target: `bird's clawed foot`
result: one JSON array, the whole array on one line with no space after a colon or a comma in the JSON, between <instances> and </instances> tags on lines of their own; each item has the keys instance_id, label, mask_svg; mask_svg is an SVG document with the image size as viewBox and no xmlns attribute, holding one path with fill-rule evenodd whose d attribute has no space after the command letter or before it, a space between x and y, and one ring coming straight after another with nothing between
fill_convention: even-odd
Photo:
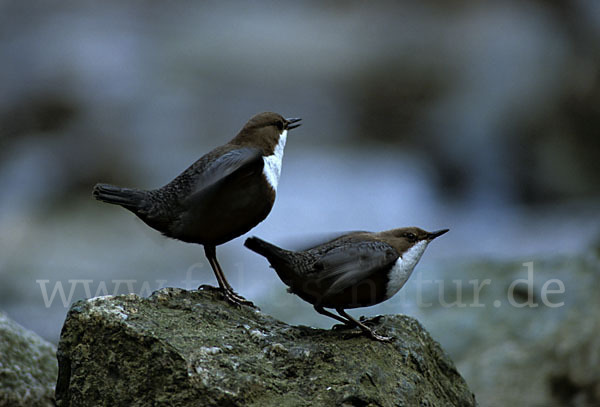
<instances>
[{"instance_id":1,"label":"bird's clawed foot","mask_svg":"<svg viewBox=\"0 0 600 407\"><path fill-rule=\"evenodd\" d=\"M359 318L359 321L365 325L374 325L378 324L381 319L384 316L382 315L379 315L369 318L362 316Z\"/></svg>"},{"instance_id":2,"label":"bird's clawed foot","mask_svg":"<svg viewBox=\"0 0 600 407\"><path fill-rule=\"evenodd\" d=\"M225 301L233 305L240 306L248 306L252 308L259 309L253 303L235 292L231 289L216 287L206 284L204 284L200 286L199 285L198 290L215 291L219 291Z\"/></svg>"},{"instance_id":3,"label":"bird's clawed foot","mask_svg":"<svg viewBox=\"0 0 600 407\"><path fill-rule=\"evenodd\" d=\"M365 326L359 327L362 333L371 339L376 340L382 342L391 342L393 338L389 337L380 335L375 332L376 331ZM358 326L347 324L337 324L332 327L332 330L339 331L354 329ZM355 335L351 336L355 336L360 332L354 331Z\"/></svg>"},{"instance_id":4,"label":"bird's clawed foot","mask_svg":"<svg viewBox=\"0 0 600 407\"><path fill-rule=\"evenodd\" d=\"M392 338L390 337L384 336L377 334L374 330L370 330L367 332L365 332L370 338L381 342L391 342L392 340Z\"/></svg>"},{"instance_id":5,"label":"bird's clawed foot","mask_svg":"<svg viewBox=\"0 0 600 407\"><path fill-rule=\"evenodd\" d=\"M248 306L252 308L259 309L252 302L246 299L232 290L230 289L221 289L221 293L226 301L233 305L240 306Z\"/></svg>"}]
</instances>

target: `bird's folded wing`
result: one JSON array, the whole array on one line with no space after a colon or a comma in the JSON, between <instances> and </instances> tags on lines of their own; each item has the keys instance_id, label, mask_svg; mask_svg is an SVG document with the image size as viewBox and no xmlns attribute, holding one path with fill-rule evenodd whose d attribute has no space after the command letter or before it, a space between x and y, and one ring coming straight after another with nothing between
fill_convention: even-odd
<instances>
[{"instance_id":1,"label":"bird's folded wing","mask_svg":"<svg viewBox=\"0 0 600 407\"><path fill-rule=\"evenodd\" d=\"M262 150L255 148L239 148L227 152L203 166L200 173L196 174L190 195L186 199L189 203L206 198L206 195L216 191L220 188L230 183L238 181L243 181L243 178L262 172L264 164L262 157Z\"/></svg>"},{"instance_id":2,"label":"bird's folded wing","mask_svg":"<svg viewBox=\"0 0 600 407\"><path fill-rule=\"evenodd\" d=\"M358 230L352 230L352 231L316 233L307 234L296 239L291 239L286 246L291 250L300 252L307 251L326 245L340 239L341 236L352 234L365 233L369 232Z\"/></svg>"},{"instance_id":3,"label":"bird's folded wing","mask_svg":"<svg viewBox=\"0 0 600 407\"><path fill-rule=\"evenodd\" d=\"M398 257L397 251L391 246L386 243L380 242L357 242L334 248L322 256L314 265L314 269L318 274L318 281L329 279L333 280L326 294L334 294L354 285L365 279L368 279L372 274L385 268L391 267Z\"/></svg>"}]
</instances>

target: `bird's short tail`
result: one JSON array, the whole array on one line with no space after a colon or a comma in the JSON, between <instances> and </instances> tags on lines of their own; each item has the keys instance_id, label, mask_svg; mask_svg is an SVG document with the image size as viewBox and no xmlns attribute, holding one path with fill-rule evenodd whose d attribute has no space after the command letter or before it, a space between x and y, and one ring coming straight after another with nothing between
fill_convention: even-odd
<instances>
[{"instance_id":1,"label":"bird's short tail","mask_svg":"<svg viewBox=\"0 0 600 407\"><path fill-rule=\"evenodd\" d=\"M265 257L269 262L278 275L285 284L291 287L294 279L294 269L293 260L295 256L295 253L278 247L259 238L255 237L251 237L245 240L244 245L251 250Z\"/></svg>"},{"instance_id":2,"label":"bird's short tail","mask_svg":"<svg viewBox=\"0 0 600 407\"><path fill-rule=\"evenodd\" d=\"M261 239L257 237L250 237L245 241L244 245L249 249L267 258L271 264L286 260L286 255L287 251Z\"/></svg>"},{"instance_id":3,"label":"bird's short tail","mask_svg":"<svg viewBox=\"0 0 600 407\"><path fill-rule=\"evenodd\" d=\"M135 211L142 206L146 195L145 191L138 190L127 188L123 188L107 184L96 184L93 190L93 196L98 200L112 204L120 205L130 210Z\"/></svg>"}]
</instances>

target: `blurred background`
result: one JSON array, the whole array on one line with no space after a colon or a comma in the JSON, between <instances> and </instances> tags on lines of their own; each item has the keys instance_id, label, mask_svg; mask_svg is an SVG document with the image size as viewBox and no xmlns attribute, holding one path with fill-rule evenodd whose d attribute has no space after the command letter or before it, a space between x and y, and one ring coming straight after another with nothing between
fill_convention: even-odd
<instances>
[{"instance_id":1,"label":"blurred background","mask_svg":"<svg viewBox=\"0 0 600 407\"><path fill-rule=\"evenodd\" d=\"M0 308L18 322L56 344L70 302L97 295L134 292L143 295L166 285L192 289L203 283L217 284L200 247L166 239L123 209L93 201L90 190L97 181L149 189L165 184L207 151L230 140L252 115L268 110L303 119L303 125L289 135L277 200L269 217L249 233L289 248L348 230L381 230L412 225L431 230L449 227L452 231L431 245L403 292L382 305L354 311L355 316L402 312L416 317L451 355L482 405L508 405L514 400L572 405L600 400L600 371L587 372L592 384L567 371L576 359L600 366L599 320L590 305L600 272L600 4L597 0L551 1L539 0L482 2L466 0L415 2L219 2L66 2L0 1ZM245 235L218 248L218 256L233 287L268 313L290 323L329 328L334 321L316 314L310 305L289 294L264 259L243 248ZM524 262L534 262L536 296L546 280L557 278L565 283L565 293L552 298L562 307L517 308L506 303L506 287L516 279L529 277ZM483 307L443 305L460 296L469 304L469 280L492 280L480 295ZM592 342L573 360L561 333L584 330ZM512 371L538 372L537 388L526 374L522 380ZM585 328L568 325L584 319Z\"/></svg>"}]
</instances>

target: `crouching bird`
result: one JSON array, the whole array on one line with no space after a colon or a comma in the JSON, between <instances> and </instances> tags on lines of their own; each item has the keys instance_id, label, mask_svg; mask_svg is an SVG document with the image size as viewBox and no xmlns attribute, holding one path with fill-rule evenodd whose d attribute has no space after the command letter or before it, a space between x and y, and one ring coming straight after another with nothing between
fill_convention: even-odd
<instances>
[{"instance_id":1,"label":"crouching bird","mask_svg":"<svg viewBox=\"0 0 600 407\"><path fill-rule=\"evenodd\" d=\"M217 260L216 247L247 232L267 217L274 203L281 169L283 153L288 131L299 126L299 118L286 119L276 113L266 112L253 116L231 141L207 153L165 186L152 190L124 188L106 184L96 184L92 196L101 201L122 206L132 212L148 225L168 237L191 243L204 245L204 250L224 297L229 303L254 306L251 302L236 293L228 282Z\"/></svg>"},{"instance_id":2,"label":"crouching bird","mask_svg":"<svg viewBox=\"0 0 600 407\"><path fill-rule=\"evenodd\" d=\"M288 291L312 304L317 312L335 319L349 326L359 328L372 339L386 341L391 339L380 335L344 311L348 309L375 305L392 297L403 287L430 242L437 237L446 233L448 228L431 233L415 227L406 227L376 233L366 232L354 232L343 235L328 242L304 251L291 251L280 248L256 237L248 238L245 242L246 247L266 258L284 283L289 287ZM336 309L338 316L324 308Z\"/></svg>"}]
</instances>

